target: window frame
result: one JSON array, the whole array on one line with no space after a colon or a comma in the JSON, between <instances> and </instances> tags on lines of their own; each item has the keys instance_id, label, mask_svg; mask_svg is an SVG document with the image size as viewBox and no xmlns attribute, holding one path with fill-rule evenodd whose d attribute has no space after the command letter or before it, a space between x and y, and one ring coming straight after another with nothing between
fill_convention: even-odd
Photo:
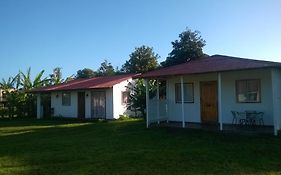
<instances>
[{"instance_id":1,"label":"window frame","mask_svg":"<svg viewBox=\"0 0 281 175\"><path fill-rule=\"evenodd\" d=\"M62 96L61 94L62 97L61 102L62 106L71 106L71 92L62 92ZM64 97L65 98L64 94L70 95L69 96L69 103L65 103Z\"/></svg>"},{"instance_id":2,"label":"window frame","mask_svg":"<svg viewBox=\"0 0 281 175\"><path fill-rule=\"evenodd\" d=\"M194 83L193 82L189 82L187 83L183 83L183 85L187 84L185 85L191 85L192 89L192 101L184 101L184 103L194 103ZM177 92L178 94L177 89L177 85L179 85L180 86L180 90L181 88L181 83L175 83L175 103L182 103L182 100L177 100Z\"/></svg>"},{"instance_id":3,"label":"window frame","mask_svg":"<svg viewBox=\"0 0 281 175\"><path fill-rule=\"evenodd\" d=\"M262 95L261 88L261 79L239 79L241 80L236 80L235 83L235 89L236 95L235 93L236 99L236 103L261 103L261 93ZM257 81L258 83L258 91L259 99L256 101L248 101L250 100L244 101L239 101L238 92L238 86L239 82L241 82L242 81L246 81L246 83L247 93L249 93L248 83L247 82L250 81Z\"/></svg>"}]
</instances>

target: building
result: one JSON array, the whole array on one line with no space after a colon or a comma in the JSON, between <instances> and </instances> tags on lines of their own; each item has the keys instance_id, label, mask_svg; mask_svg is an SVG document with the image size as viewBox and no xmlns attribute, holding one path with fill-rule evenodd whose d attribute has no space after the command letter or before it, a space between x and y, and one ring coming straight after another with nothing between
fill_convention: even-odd
<instances>
[{"instance_id":1,"label":"building","mask_svg":"<svg viewBox=\"0 0 281 175\"><path fill-rule=\"evenodd\" d=\"M49 116L56 116L85 119L92 119L90 118L99 119L118 119L120 115L129 115L134 114L132 110L128 110L130 89L129 86L133 86L134 80L132 80L133 74L127 74L125 75L121 75L98 77L91 78L85 79L80 79L74 80L64 83L57 85L50 86L32 90L31 92L37 94L37 118L41 118Z\"/></svg>"},{"instance_id":2,"label":"building","mask_svg":"<svg viewBox=\"0 0 281 175\"><path fill-rule=\"evenodd\" d=\"M147 85L146 96L146 102L148 107L147 112L147 128L153 122L169 121L180 122L183 128L192 123L204 124L209 123L218 124L220 130L224 130L224 127L229 124L233 124L234 117L232 111L241 113L245 111L255 111L263 114L261 119L266 126L273 126L275 135L280 130L281 124L281 63L248 59L218 55L214 55L209 57L153 71L142 74L139 78L144 78ZM150 99L148 88L148 80L156 80L159 82L165 82L165 99L160 92L158 84L156 96Z\"/></svg>"}]
</instances>

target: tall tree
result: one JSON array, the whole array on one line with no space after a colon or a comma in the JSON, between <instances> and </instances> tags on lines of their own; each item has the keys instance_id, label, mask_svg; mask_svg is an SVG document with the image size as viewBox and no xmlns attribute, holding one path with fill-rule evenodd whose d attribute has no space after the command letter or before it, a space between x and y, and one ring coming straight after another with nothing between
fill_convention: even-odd
<instances>
[{"instance_id":1,"label":"tall tree","mask_svg":"<svg viewBox=\"0 0 281 175\"><path fill-rule=\"evenodd\" d=\"M200 32L196 30L194 31L191 30L187 28L185 31L180 34L179 35L179 40L176 40L172 42L173 49L169 54L165 61L160 64L164 67L184 63L190 60L198 59L203 57L207 55L203 53L203 48L206 44L205 40L202 38Z\"/></svg>"},{"instance_id":2,"label":"tall tree","mask_svg":"<svg viewBox=\"0 0 281 175\"><path fill-rule=\"evenodd\" d=\"M50 75L50 81L52 85L54 85L59 84L63 82L62 75L62 70L61 72L62 68L61 67L57 67L53 69L53 73L51 74Z\"/></svg>"},{"instance_id":3,"label":"tall tree","mask_svg":"<svg viewBox=\"0 0 281 175\"><path fill-rule=\"evenodd\" d=\"M97 72L98 76L107 76L114 75L115 73L115 71L111 63L109 62L105 59L104 62L102 62L100 67L99 68Z\"/></svg>"},{"instance_id":4,"label":"tall tree","mask_svg":"<svg viewBox=\"0 0 281 175\"><path fill-rule=\"evenodd\" d=\"M91 78L96 76L96 72L89 68L85 68L81 70L78 70L76 75L76 79L83 78Z\"/></svg>"},{"instance_id":5,"label":"tall tree","mask_svg":"<svg viewBox=\"0 0 281 175\"><path fill-rule=\"evenodd\" d=\"M152 47L144 46L143 44L143 46L135 48L135 50L128 56L130 57L128 61L122 66L122 71L129 73L143 73L152 70L156 69L158 67L158 63L157 60L159 57L159 55L155 53L154 52Z\"/></svg>"}]
</instances>

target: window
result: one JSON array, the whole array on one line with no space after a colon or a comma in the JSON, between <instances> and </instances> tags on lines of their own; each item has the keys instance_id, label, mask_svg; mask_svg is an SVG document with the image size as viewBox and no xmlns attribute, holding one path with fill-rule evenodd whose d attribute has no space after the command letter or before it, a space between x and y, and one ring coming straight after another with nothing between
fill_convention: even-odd
<instances>
[{"instance_id":1,"label":"window","mask_svg":"<svg viewBox=\"0 0 281 175\"><path fill-rule=\"evenodd\" d=\"M70 106L71 104L71 93L69 92L65 92L63 93L62 94L62 106Z\"/></svg>"},{"instance_id":2,"label":"window","mask_svg":"<svg viewBox=\"0 0 281 175\"><path fill-rule=\"evenodd\" d=\"M183 84L184 90L184 103L193 103L194 101L194 90L193 83L185 83ZM175 99L176 103L180 103L182 102L181 95L181 85L182 84L178 83L176 84L175 85Z\"/></svg>"},{"instance_id":3,"label":"window","mask_svg":"<svg viewBox=\"0 0 281 175\"><path fill-rule=\"evenodd\" d=\"M129 91L126 91L122 92L122 104L128 104L129 103L129 99L130 93Z\"/></svg>"},{"instance_id":4,"label":"window","mask_svg":"<svg viewBox=\"0 0 281 175\"><path fill-rule=\"evenodd\" d=\"M236 83L236 96L237 102L242 103L258 103L261 101L260 92L260 80L255 79L253 80L237 80Z\"/></svg>"}]
</instances>

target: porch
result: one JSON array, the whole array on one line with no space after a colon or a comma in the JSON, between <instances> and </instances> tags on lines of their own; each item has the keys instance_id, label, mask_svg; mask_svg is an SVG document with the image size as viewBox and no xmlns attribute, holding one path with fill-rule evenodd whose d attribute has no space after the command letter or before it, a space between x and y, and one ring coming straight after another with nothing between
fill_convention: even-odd
<instances>
[{"instance_id":1,"label":"porch","mask_svg":"<svg viewBox=\"0 0 281 175\"><path fill-rule=\"evenodd\" d=\"M227 124L223 124L223 132L226 133L234 133L250 135L263 134L272 134L274 131L274 127L272 126L257 126L259 125L254 126L240 125ZM215 132L219 131L219 124L205 124L199 123L185 122L186 127L185 128L185 129L198 130L212 131ZM152 127L161 127L178 128L182 128L182 123L180 122L171 122L163 121L161 122L157 123L153 123L149 126Z\"/></svg>"},{"instance_id":2,"label":"porch","mask_svg":"<svg viewBox=\"0 0 281 175\"><path fill-rule=\"evenodd\" d=\"M196 75L186 75L159 77L145 79L146 91L146 96L147 114L146 121L147 127L153 126L170 127L179 127L193 129L200 129L217 130L225 132L273 133L277 135L279 128L280 116L278 115L279 109L275 100L276 86L275 82L272 81L275 72L269 69L270 70L248 70L232 72L221 72ZM237 83L241 78L244 75L243 79L257 80L261 83L257 87L257 91L252 93L259 94L254 97L258 101L256 102L244 103L238 102L239 94L237 96ZM233 116L232 111L242 112L250 110L264 113L264 122L262 125L258 124L253 126L245 126L234 124L232 124ZM149 83L150 79L156 81L156 95L152 98L149 91ZM166 96L164 99L160 93L161 89L159 86L161 81L166 81ZM202 104L206 99L208 95L208 98L213 99L213 104L207 98L208 103L206 108L212 107L215 110L210 110L202 111L204 107ZM213 87L207 87L207 93L202 94L202 86L207 82L212 82ZM185 87L186 84L192 84L192 93L188 92ZM193 96L190 101L185 100L186 96ZM181 101L177 101L179 94L180 96ZM177 88L179 89L180 93L177 92ZM212 123L212 125L206 124L207 123ZM213 88L213 92L209 90Z\"/></svg>"}]
</instances>

